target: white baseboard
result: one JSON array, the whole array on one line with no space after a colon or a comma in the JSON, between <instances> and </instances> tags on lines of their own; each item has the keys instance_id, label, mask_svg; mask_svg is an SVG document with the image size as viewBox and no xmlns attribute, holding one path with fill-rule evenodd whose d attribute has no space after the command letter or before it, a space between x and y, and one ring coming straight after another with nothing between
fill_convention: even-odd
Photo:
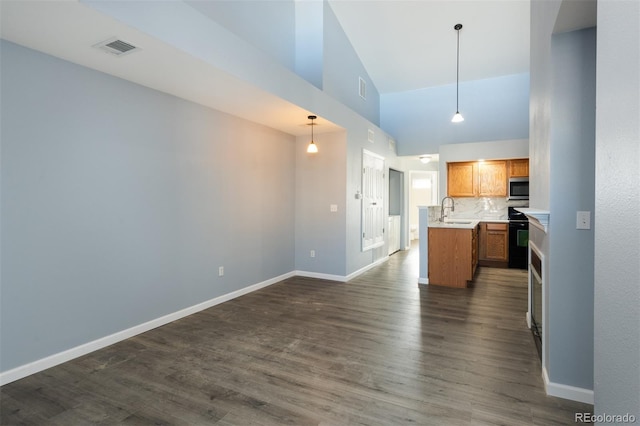
<instances>
[{"instance_id":1,"label":"white baseboard","mask_svg":"<svg viewBox=\"0 0 640 426\"><path fill-rule=\"evenodd\" d=\"M419 284L423 284L428 285L429 283L429 282L428 278L425 278L419 277L418 282Z\"/></svg>"},{"instance_id":2,"label":"white baseboard","mask_svg":"<svg viewBox=\"0 0 640 426\"><path fill-rule=\"evenodd\" d=\"M531 328L531 319L530 312L527 312L526 315L526 320L527 326L530 330Z\"/></svg>"},{"instance_id":3,"label":"white baseboard","mask_svg":"<svg viewBox=\"0 0 640 426\"><path fill-rule=\"evenodd\" d=\"M376 261L350 274L346 276L346 281L348 281L375 267L383 263L389 259L389 256L384 256Z\"/></svg>"},{"instance_id":4,"label":"white baseboard","mask_svg":"<svg viewBox=\"0 0 640 426\"><path fill-rule=\"evenodd\" d=\"M293 271L209 300L135 326L72 348L0 373L0 386L4 385L87 354L172 322L206 309L260 289L297 275L302 276L345 282L355 277L387 260L389 256L385 257L347 276L343 276L302 271Z\"/></svg>"},{"instance_id":5,"label":"white baseboard","mask_svg":"<svg viewBox=\"0 0 640 426\"><path fill-rule=\"evenodd\" d=\"M390 256L386 256L346 276L336 275L305 271L301 271L299 270L295 271L295 275L305 277L315 278L328 280L342 282L346 282L371 269L388 260Z\"/></svg>"},{"instance_id":6,"label":"white baseboard","mask_svg":"<svg viewBox=\"0 0 640 426\"><path fill-rule=\"evenodd\" d=\"M0 373L0 386L4 385L79 357L153 329L238 297L260 289L294 276L295 272L290 272L212 299L138 325L75 347L4 372Z\"/></svg>"},{"instance_id":7,"label":"white baseboard","mask_svg":"<svg viewBox=\"0 0 640 426\"><path fill-rule=\"evenodd\" d=\"M345 276L313 272L296 270L294 275L304 277L321 279L333 281L343 282L347 281Z\"/></svg>"},{"instance_id":8,"label":"white baseboard","mask_svg":"<svg viewBox=\"0 0 640 426\"><path fill-rule=\"evenodd\" d=\"M547 395L575 401L593 405L594 403L594 391L587 389L561 384L550 382L546 368L543 367L542 372L545 388Z\"/></svg>"}]
</instances>

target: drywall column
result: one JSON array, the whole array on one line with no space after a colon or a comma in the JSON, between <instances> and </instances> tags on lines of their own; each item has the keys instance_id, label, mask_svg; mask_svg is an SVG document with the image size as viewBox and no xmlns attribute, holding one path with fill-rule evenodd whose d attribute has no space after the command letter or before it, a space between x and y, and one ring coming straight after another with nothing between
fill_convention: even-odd
<instances>
[{"instance_id":1,"label":"drywall column","mask_svg":"<svg viewBox=\"0 0 640 426\"><path fill-rule=\"evenodd\" d=\"M420 235L419 240L419 278L418 282L421 284L428 284L428 206L419 206L419 220L418 231Z\"/></svg>"},{"instance_id":2,"label":"drywall column","mask_svg":"<svg viewBox=\"0 0 640 426\"><path fill-rule=\"evenodd\" d=\"M594 229L576 229L576 211L594 211L595 161L595 28L552 35L551 43L552 75L550 145L550 200L551 224L547 237L549 242L548 261L548 280L545 285L547 302L545 322L548 326L547 341L548 362L546 368L548 375L547 392L552 395L593 402L593 267L587 267L594 255Z\"/></svg>"},{"instance_id":3,"label":"drywall column","mask_svg":"<svg viewBox=\"0 0 640 426\"><path fill-rule=\"evenodd\" d=\"M638 25L640 14L640 3L636 1L598 1L597 37L596 120L596 167L595 288L594 371L595 415L631 414L640 422L640 310L640 217L638 213L640 206L640 145L640 106L638 98L640 91L640 31Z\"/></svg>"}]
</instances>

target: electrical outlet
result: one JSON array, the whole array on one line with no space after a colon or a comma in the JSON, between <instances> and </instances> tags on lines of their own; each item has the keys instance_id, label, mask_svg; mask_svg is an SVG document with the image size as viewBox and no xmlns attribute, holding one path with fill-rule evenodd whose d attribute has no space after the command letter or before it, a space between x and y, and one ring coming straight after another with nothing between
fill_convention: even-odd
<instances>
[{"instance_id":1,"label":"electrical outlet","mask_svg":"<svg viewBox=\"0 0 640 426\"><path fill-rule=\"evenodd\" d=\"M315 258L316 254L315 250L311 250L310 252L310 256L311 258Z\"/></svg>"},{"instance_id":2,"label":"electrical outlet","mask_svg":"<svg viewBox=\"0 0 640 426\"><path fill-rule=\"evenodd\" d=\"M576 222L576 229L587 230L591 229L591 226L590 211L577 211Z\"/></svg>"},{"instance_id":3,"label":"electrical outlet","mask_svg":"<svg viewBox=\"0 0 640 426\"><path fill-rule=\"evenodd\" d=\"M218 270L218 272L220 277L224 276L224 267L222 266L220 266Z\"/></svg>"},{"instance_id":4,"label":"electrical outlet","mask_svg":"<svg viewBox=\"0 0 640 426\"><path fill-rule=\"evenodd\" d=\"M335 204L331 204L330 207L330 212L337 212L338 210L338 206Z\"/></svg>"}]
</instances>

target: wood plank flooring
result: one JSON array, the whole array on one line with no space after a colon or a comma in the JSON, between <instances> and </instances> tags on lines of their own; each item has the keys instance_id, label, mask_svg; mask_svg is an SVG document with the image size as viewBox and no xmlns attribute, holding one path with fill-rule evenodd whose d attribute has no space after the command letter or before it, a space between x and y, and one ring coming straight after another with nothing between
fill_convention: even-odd
<instances>
[{"instance_id":1,"label":"wood plank flooring","mask_svg":"<svg viewBox=\"0 0 640 426\"><path fill-rule=\"evenodd\" d=\"M345 284L297 276L0 388L0 424L5 425L284 425L545 425L574 424L574 412L592 411L592 406L546 396L541 377L541 367L525 318L527 298L526 271L502 269L479 268L473 288L461 289L417 285L417 249L393 255L388 261Z\"/></svg>"}]
</instances>

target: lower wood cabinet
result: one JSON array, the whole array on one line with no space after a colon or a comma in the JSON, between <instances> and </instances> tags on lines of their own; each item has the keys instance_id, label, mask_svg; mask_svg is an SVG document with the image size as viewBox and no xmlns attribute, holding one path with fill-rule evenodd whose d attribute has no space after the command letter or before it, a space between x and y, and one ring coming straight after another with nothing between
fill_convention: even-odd
<instances>
[{"instance_id":1,"label":"lower wood cabinet","mask_svg":"<svg viewBox=\"0 0 640 426\"><path fill-rule=\"evenodd\" d=\"M508 223L503 223L481 222L479 225L479 263L481 266L508 267L508 252L509 254L508 244L509 240L508 235Z\"/></svg>"},{"instance_id":2,"label":"lower wood cabinet","mask_svg":"<svg viewBox=\"0 0 640 426\"><path fill-rule=\"evenodd\" d=\"M478 240L477 227L470 229L448 228L429 228L428 235L428 276L429 284L457 287L467 287L468 282L473 280L478 261Z\"/></svg>"}]
</instances>

